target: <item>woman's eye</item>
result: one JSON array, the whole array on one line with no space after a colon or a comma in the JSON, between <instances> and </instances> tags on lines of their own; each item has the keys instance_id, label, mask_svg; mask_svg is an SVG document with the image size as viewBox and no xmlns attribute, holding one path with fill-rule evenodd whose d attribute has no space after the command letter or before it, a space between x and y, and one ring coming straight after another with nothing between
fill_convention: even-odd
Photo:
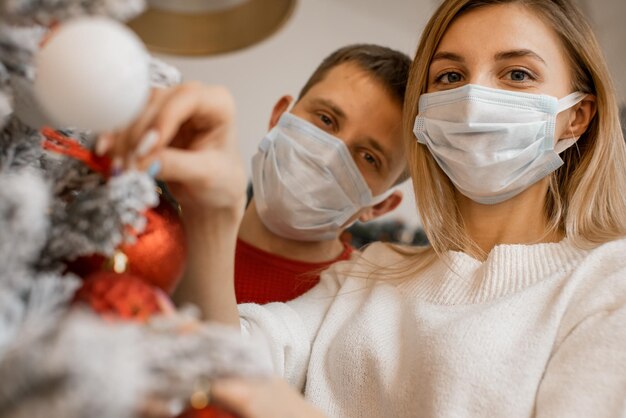
<instances>
[{"instance_id":1,"label":"woman's eye","mask_svg":"<svg viewBox=\"0 0 626 418\"><path fill-rule=\"evenodd\" d=\"M534 77L530 75L527 71L519 70L513 70L508 73L511 81L520 82L528 81L530 80L534 80Z\"/></svg>"},{"instance_id":2,"label":"woman's eye","mask_svg":"<svg viewBox=\"0 0 626 418\"><path fill-rule=\"evenodd\" d=\"M462 76L460 73L456 72L447 72L437 77L436 82L444 84L452 84L460 82L462 80Z\"/></svg>"}]
</instances>

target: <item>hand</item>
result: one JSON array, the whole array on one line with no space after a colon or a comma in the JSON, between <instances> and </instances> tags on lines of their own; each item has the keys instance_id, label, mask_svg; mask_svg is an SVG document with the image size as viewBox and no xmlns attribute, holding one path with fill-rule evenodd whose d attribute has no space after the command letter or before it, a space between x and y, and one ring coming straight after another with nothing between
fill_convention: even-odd
<instances>
[{"instance_id":1,"label":"hand","mask_svg":"<svg viewBox=\"0 0 626 418\"><path fill-rule=\"evenodd\" d=\"M155 89L148 104L139 117L125 131L102 136L96 146L96 153L110 153L115 163L148 171L166 181L171 191L182 207L188 251L186 276L177 289L178 300L193 303L201 309L204 318L238 327L239 319L234 291L234 257L238 227L243 214L246 197L246 176L236 142L234 122L234 105L232 97L225 88L189 83L168 89Z\"/></svg>"},{"instance_id":2,"label":"hand","mask_svg":"<svg viewBox=\"0 0 626 418\"><path fill-rule=\"evenodd\" d=\"M213 382L211 392L212 401L242 418L324 418L323 414L309 403L294 389L284 380L276 378L265 380L224 379Z\"/></svg>"},{"instance_id":3,"label":"hand","mask_svg":"<svg viewBox=\"0 0 626 418\"><path fill-rule=\"evenodd\" d=\"M116 163L142 170L149 170L168 183L169 188L183 208L186 215L201 216L217 211L229 211L242 212L245 200L246 176L236 143L234 121L234 104L230 93L222 87L208 86L198 83L186 83L172 88L153 90L149 103L139 117L125 131L101 136L96 147L97 153L109 152Z\"/></svg>"},{"instance_id":4,"label":"hand","mask_svg":"<svg viewBox=\"0 0 626 418\"><path fill-rule=\"evenodd\" d=\"M170 408L169 402L164 399L154 396L149 396L142 400L136 408L133 415L139 418L172 418L172 412Z\"/></svg>"}]
</instances>

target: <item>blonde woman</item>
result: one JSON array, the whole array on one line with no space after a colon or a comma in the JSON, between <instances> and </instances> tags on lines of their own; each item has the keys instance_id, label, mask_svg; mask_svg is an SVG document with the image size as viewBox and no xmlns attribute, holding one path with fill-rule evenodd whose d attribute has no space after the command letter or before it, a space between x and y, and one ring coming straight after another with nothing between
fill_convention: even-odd
<instances>
[{"instance_id":1,"label":"blonde woman","mask_svg":"<svg viewBox=\"0 0 626 418\"><path fill-rule=\"evenodd\" d=\"M289 303L235 306L232 285L232 254L244 196L244 178L234 145L232 101L221 89L194 86L164 93L137 123L136 135L122 134L113 153L127 154L148 126L160 129L161 143L140 165L161 164L161 177L178 185L193 252L189 273L210 319L242 326L244 332L266 336L277 374L287 380L295 390L279 379L269 382L215 381L213 399L244 417L415 417L562 417L621 417L626 415L626 265L625 148L612 86L602 54L585 19L569 0L445 0L427 25L412 67L405 109L405 137L419 210L432 246L425 249L399 249L380 244L368 247L358 259L337 265L323 275L318 287ZM303 391L307 403L295 391Z\"/></svg>"}]
</instances>

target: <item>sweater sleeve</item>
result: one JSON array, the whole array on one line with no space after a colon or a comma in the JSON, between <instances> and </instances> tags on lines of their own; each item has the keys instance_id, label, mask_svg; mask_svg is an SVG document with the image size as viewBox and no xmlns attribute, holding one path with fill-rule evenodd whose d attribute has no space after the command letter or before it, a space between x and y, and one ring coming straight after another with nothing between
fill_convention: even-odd
<instances>
[{"instance_id":1,"label":"sweater sleeve","mask_svg":"<svg viewBox=\"0 0 626 418\"><path fill-rule=\"evenodd\" d=\"M259 338L265 341L273 363L275 373L285 378L295 387L303 391L312 346L321 325L339 290L345 276L345 270L353 263L349 261L336 264L321 274L319 283L308 292L294 300L286 303L272 303L264 305L250 304L239 305L240 321L243 334Z\"/></svg>"},{"instance_id":2,"label":"sweater sleeve","mask_svg":"<svg viewBox=\"0 0 626 418\"><path fill-rule=\"evenodd\" d=\"M626 308L625 275L605 281L594 289L590 289L586 297L574 301L572 305L576 313L577 320L562 338L558 340L538 390L535 414L537 418L576 416L584 417L615 418L626 416Z\"/></svg>"}]
</instances>

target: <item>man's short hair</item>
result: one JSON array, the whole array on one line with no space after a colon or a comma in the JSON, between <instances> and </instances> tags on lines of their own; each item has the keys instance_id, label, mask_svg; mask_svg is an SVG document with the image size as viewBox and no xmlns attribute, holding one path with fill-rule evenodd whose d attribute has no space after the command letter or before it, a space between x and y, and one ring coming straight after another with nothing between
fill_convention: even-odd
<instances>
[{"instance_id":1,"label":"man's short hair","mask_svg":"<svg viewBox=\"0 0 626 418\"><path fill-rule=\"evenodd\" d=\"M314 85L322 81L331 69L345 63L352 63L380 82L381 84L402 107L411 63L411 59L405 54L387 47L371 44L356 44L340 48L325 58L310 77L300 92L298 100L304 96ZM408 170L405 170L394 184L399 184L409 177Z\"/></svg>"},{"instance_id":2,"label":"man's short hair","mask_svg":"<svg viewBox=\"0 0 626 418\"><path fill-rule=\"evenodd\" d=\"M333 68L345 63L353 63L380 82L397 101L403 105L411 60L406 54L387 47L371 44L356 44L340 48L325 58L310 77L300 92L299 99L303 97L313 86L323 80L329 71Z\"/></svg>"}]
</instances>

